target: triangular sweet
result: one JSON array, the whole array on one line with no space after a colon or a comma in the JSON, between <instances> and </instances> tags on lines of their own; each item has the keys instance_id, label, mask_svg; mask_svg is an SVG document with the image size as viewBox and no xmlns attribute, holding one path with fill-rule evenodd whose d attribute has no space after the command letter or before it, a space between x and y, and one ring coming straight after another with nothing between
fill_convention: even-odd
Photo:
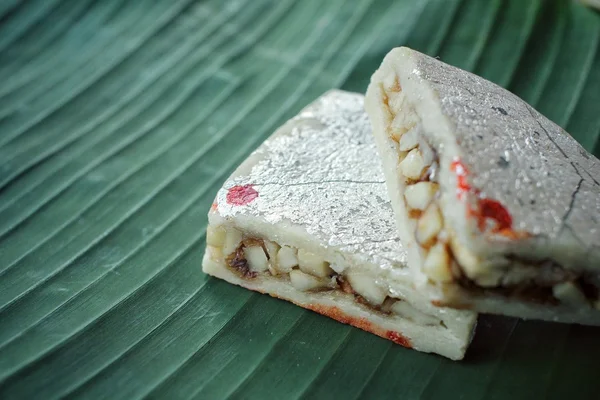
<instances>
[{"instance_id":1,"label":"triangular sweet","mask_svg":"<svg viewBox=\"0 0 600 400\"><path fill-rule=\"evenodd\" d=\"M401 239L408 252L408 264L418 273L422 273L421 286L435 304L526 318L600 325L600 161L590 154L567 133L514 94L482 78L407 48L396 48L389 53L371 79L365 102L384 167L384 172Z\"/></svg>"}]
</instances>

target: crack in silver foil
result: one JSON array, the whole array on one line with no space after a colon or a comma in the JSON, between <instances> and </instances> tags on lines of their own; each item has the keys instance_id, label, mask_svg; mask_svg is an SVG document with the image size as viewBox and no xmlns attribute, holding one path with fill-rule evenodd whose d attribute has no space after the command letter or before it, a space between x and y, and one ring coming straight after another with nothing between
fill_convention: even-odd
<instances>
[{"instance_id":1,"label":"crack in silver foil","mask_svg":"<svg viewBox=\"0 0 600 400\"><path fill-rule=\"evenodd\" d=\"M442 112L453 126L457 142L462 151L464 164L470 169L471 184L480 190L483 197L496 199L506 206L515 221L515 229L528 232L549 244L561 242L568 243L574 239L582 246L578 250L571 247L572 251L589 252L586 261L598 265L600 261L600 251L589 251L600 245L600 171L600 161L586 151L579 143L560 127L549 120L519 98L506 90L482 78L423 55L417 55L417 67L413 72L416 78L425 80L435 91L440 101Z\"/></svg>"}]
</instances>

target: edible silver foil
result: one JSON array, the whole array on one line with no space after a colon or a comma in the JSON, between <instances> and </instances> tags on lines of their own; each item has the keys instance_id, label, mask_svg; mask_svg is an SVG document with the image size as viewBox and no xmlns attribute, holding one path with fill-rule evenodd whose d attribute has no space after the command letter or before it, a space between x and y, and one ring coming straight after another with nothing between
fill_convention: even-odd
<instances>
[{"instance_id":1,"label":"edible silver foil","mask_svg":"<svg viewBox=\"0 0 600 400\"><path fill-rule=\"evenodd\" d=\"M509 210L514 222L514 229L527 232L548 245L565 244L567 250L578 254L575 258L599 265L600 253L600 161L590 154L566 132L512 93L484 79L421 54L417 53L417 67L413 71L414 78L426 80L438 94L443 113L454 126L456 140L463 153L463 160L470 172L470 184L481 191L481 196L498 200Z\"/></svg>"},{"instance_id":2,"label":"edible silver foil","mask_svg":"<svg viewBox=\"0 0 600 400\"><path fill-rule=\"evenodd\" d=\"M362 260L385 268L406 269L406 255L399 240L380 162L370 130L370 124L363 107L363 96L339 91L332 91L324 95L304 110L284 127L284 134L276 134L265 142L249 159L257 161L242 174L228 180L218 193L216 201L217 212L223 217L232 218L243 215L261 218L273 225L283 222L290 223L301 228L325 246L330 246L341 252L353 254L353 259ZM259 195L244 206L228 204L227 193L232 187L250 185Z\"/></svg>"}]
</instances>

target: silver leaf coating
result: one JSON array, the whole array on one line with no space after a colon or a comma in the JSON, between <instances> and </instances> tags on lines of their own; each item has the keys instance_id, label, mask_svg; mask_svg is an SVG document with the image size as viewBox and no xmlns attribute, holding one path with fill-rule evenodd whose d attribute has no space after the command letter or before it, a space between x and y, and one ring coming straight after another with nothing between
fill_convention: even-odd
<instances>
[{"instance_id":1,"label":"silver leaf coating","mask_svg":"<svg viewBox=\"0 0 600 400\"><path fill-rule=\"evenodd\" d=\"M426 81L435 91L440 101L442 112L453 126L457 142L462 152L462 160L470 172L471 184L481 191L481 196L496 199L506 206L513 218L514 228L532 234L536 240L550 246L559 244L579 255L573 257L575 262L600 266L600 161L586 151L579 143L560 127L546 118L514 94L482 78L416 52L416 68L413 72L414 78Z\"/></svg>"},{"instance_id":2,"label":"silver leaf coating","mask_svg":"<svg viewBox=\"0 0 600 400\"><path fill-rule=\"evenodd\" d=\"M271 224L286 222L301 228L323 244L353 255L354 259L362 260L385 269L406 270L406 255L400 243L386 188L381 166L370 130L370 125L363 107L363 96L339 91L333 91L324 95L281 128L284 132L275 134L250 156L255 162L241 174L234 174L217 194L217 212L224 218L234 218L242 215L260 218ZM227 195L229 188L251 184L258 193L258 197L246 205L239 206L228 204Z\"/></svg>"}]
</instances>

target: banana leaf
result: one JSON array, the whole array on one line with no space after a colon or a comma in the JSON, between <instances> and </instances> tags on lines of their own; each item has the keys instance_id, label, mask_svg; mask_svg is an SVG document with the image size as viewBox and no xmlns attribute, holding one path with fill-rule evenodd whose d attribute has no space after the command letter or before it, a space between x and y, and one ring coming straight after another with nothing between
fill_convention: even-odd
<instances>
[{"instance_id":1,"label":"banana leaf","mask_svg":"<svg viewBox=\"0 0 600 400\"><path fill-rule=\"evenodd\" d=\"M115 399L160 398L235 399L341 398L448 399L597 399L600 392L600 329L481 315L477 334L464 362L457 362L413 351L278 300L205 277L200 270L205 238L206 215L217 189L236 166L278 126L331 87L363 92L372 73L390 48L406 45L488 78L516 93L569 132L589 150L600 156L600 14L569 0L213 0L131 1L7 0L0 3L0 399L104 398Z\"/></svg>"}]
</instances>

